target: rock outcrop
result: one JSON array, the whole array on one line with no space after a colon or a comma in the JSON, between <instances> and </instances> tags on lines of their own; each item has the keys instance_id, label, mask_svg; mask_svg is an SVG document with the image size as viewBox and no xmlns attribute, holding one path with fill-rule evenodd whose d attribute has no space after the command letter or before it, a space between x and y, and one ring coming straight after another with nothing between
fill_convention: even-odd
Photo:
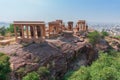
<instances>
[{"instance_id":1,"label":"rock outcrop","mask_svg":"<svg viewBox=\"0 0 120 80\"><path fill-rule=\"evenodd\" d=\"M24 47L19 44L13 45L8 46L3 48L0 48L0 52L3 52L9 55L10 56L10 60L11 64L13 70L12 75L14 75L14 80L16 80L20 79L27 73L33 71L37 71L37 70L40 66L44 66L48 68L50 72L50 77L56 79L56 80L60 80L68 70L75 69L83 65L90 65L97 57L98 53L96 49L94 49L92 45L84 42L78 42L80 41L74 42L75 39L71 39L70 41L66 42L66 40L64 41L60 40L48 41L44 43L38 44L33 44ZM44 78L41 80L48 80L48 78ZM13 77L12 78L13 80Z\"/></svg>"},{"instance_id":2,"label":"rock outcrop","mask_svg":"<svg viewBox=\"0 0 120 80\"><path fill-rule=\"evenodd\" d=\"M102 39L94 46L100 51L108 52L107 51L109 50L110 46L108 42L106 40Z\"/></svg>"}]
</instances>

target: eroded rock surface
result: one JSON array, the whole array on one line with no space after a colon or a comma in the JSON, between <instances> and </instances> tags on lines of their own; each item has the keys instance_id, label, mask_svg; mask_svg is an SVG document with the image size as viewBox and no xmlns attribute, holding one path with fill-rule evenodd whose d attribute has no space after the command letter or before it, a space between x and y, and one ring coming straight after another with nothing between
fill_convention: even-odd
<instances>
[{"instance_id":1,"label":"eroded rock surface","mask_svg":"<svg viewBox=\"0 0 120 80\"><path fill-rule=\"evenodd\" d=\"M76 69L82 65L87 65L92 63L92 61L96 59L98 54L97 50L92 47L92 45L88 44L85 42L78 42L80 41L75 42L73 41L77 39L78 41L78 38L74 39L71 38L70 41L63 38L61 39L63 40L56 40L52 41L49 40L44 43L38 44L31 44L25 47L20 44L9 45L9 46L4 47L0 48L0 52L3 52L9 55L10 56L10 60L11 66L13 70L12 75L14 75L14 80L20 79L23 76L28 72L30 72L36 70L41 66L45 66L49 68L51 77L53 77L58 80L60 80L60 79L68 70L72 69ZM18 71L19 73L21 68L24 68L24 73L20 75L20 74L17 75ZM48 80L48 78L44 78L46 79L41 79L44 80Z\"/></svg>"}]
</instances>

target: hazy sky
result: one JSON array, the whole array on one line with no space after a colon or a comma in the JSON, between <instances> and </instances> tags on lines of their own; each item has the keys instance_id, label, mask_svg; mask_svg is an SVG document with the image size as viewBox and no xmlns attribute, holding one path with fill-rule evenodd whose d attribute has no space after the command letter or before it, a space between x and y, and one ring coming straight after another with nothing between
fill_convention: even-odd
<instances>
[{"instance_id":1,"label":"hazy sky","mask_svg":"<svg viewBox=\"0 0 120 80\"><path fill-rule=\"evenodd\" d=\"M76 21L80 19L84 19L88 21L89 22L120 22L120 0L0 0L0 21L6 21L23 20L35 20L50 21L57 19L64 19L62 20L67 21L71 20Z\"/></svg>"}]
</instances>

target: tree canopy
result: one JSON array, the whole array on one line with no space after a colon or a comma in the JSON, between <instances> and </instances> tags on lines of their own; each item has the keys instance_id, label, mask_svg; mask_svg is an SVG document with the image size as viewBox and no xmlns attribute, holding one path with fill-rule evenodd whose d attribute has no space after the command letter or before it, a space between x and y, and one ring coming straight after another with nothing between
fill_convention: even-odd
<instances>
[{"instance_id":1,"label":"tree canopy","mask_svg":"<svg viewBox=\"0 0 120 80\"><path fill-rule=\"evenodd\" d=\"M11 71L10 66L9 57L6 55L2 53L0 53L0 80L6 80L7 76L7 74Z\"/></svg>"},{"instance_id":2,"label":"tree canopy","mask_svg":"<svg viewBox=\"0 0 120 80\"><path fill-rule=\"evenodd\" d=\"M71 71L66 74L64 78L64 80L120 80L120 52L115 52L113 51L109 53L103 53L101 52L98 60L94 62L91 66L85 67L84 66L79 69L80 70L75 71Z\"/></svg>"}]
</instances>

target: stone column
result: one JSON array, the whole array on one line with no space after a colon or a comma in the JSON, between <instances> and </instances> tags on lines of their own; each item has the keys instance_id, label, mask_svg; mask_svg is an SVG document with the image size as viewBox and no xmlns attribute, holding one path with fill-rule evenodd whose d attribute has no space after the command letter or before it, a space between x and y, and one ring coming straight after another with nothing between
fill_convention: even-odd
<instances>
[{"instance_id":1,"label":"stone column","mask_svg":"<svg viewBox=\"0 0 120 80\"><path fill-rule=\"evenodd\" d=\"M81 30L83 30L83 23L81 23Z\"/></svg>"},{"instance_id":2,"label":"stone column","mask_svg":"<svg viewBox=\"0 0 120 80\"><path fill-rule=\"evenodd\" d=\"M35 25L31 26L33 27L33 36L35 40L36 38L35 29Z\"/></svg>"},{"instance_id":3,"label":"stone column","mask_svg":"<svg viewBox=\"0 0 120 80\"><path fill-rule=\"evenodd\" d=\"M24 36L24 27L25 26L21 25L22 33L22 39L26 38Z\"/></svg>"},{"instance_id":4,"label":"stone column","mask_svg":"<svg viewBox=\"0 0 120 80\"><path fill-rule=\"evenodd\" d=\"M81 29L81 24L80 23L78 24L79 30L80 32Z\"/></svg>"},{"instance_id":5,"label":"stone column","mask_svg":"<svg viewBox=\"0 0 120 80\"><path fill-rule=\"evenodd\" d=\"M44 24L42 32L43 33L43 37L47 36L46 35L45 26Z\"/></svg>"},{"instance_id":6,"label":"stone column","mask_svg":"<svg viewBox=\"0 0 120 80\"><path fill-rule=\"evenodd\" d=\"M79 27L80 25L80 30L82 30L82 24L80 22Z\"/></svg>"},{"instance_id":7,"label":"stone column","mask_svg":"<svg viewBox=\"0 0 120 80\"><path fill-rule=\"evenodd\" d=\"M51 27L49 23L49 37L50 35L50 28L51 30L50 26Z\"/></svg>"},{"instance_id":8,"label":"stone column","mask_svg":"<svg viewBox=\"0 0 120 80\"><path fill-rule=\"evenodd\" d=\"M68 22L68 30L71 31L73 30L73 22Z\"/></svg>"},{"instance_id":9,"label":"stone column","mask_svg":"<svg viewBox=\"0 0 120 80\"><path fill-rule=\"evenodd\" d=\"M33 26L30 25L30 30L31 38L35 37L34 36L33 30Z\"/></svg>"},{"instance_id":10,"label":"stone column","mask_svg":"<svg viewBox=\"0 0 120 80\"><path fill-rule=\"evenodd\" d=\"M29 35L28 28L28 24L26 27L27 39L29 39Z\"/></svg>"},{"instance_id":11,"label":"stone column","mask_svg":"<svg viewBox=\"0 0 120 80\"><path fill-rule=\"evenodd\" d=\"M86 32L86 23L84 24L85 30Z\"/></svg>"},{"instance_id":12,"label":"stone column","mask_svg":"<svg viewBox=\"0 0 120 80\"><path fill-rule=\"evenodd\" d=\"M86 31L88 31L88 25L86 25Z\"/></svg>"},{"instance_id":13,"label":"stone column","mask_svg":"<svg viewBox=\"0 0 120 80\"><path fill-rule=\"evenodd\" d=\"M84 31L84 23L82 23L82 31Z\"/></svg>"},{"instance_id":14,"label":"stone column","mask_svg":"<svg viewBox=\"0 0 120 80\"><path fill-rule=\"evenodd\" d=\"M17 36L16 25L14 25L14 28L15 38L17 42Z\"/></svg>"},{"instance_id":15,"label":"stone column","mask_svg":"<svg viewBox=\"0 0 120 80\"><path fill-rule=\"evenodd\" d=\"M58 35L59 31L59 25L56 25L56 32Z\"/></svg>"},{"instance_id":16,"label":"stone column","mask_svg":"<svg viewBox=\"0 0 120 80\"><path fill-rule=\"evenodd\" d=\"M37 31L36 29L37 33L37 35L39 39L42 35L41 29L41 25L37 26L36 27Z\"/></svg>"},{"instance_id":17,"label":"stone column","mask_svg":"<svg viewBox=\"0 0 120 80\"><path fill-rule=\"evenodd\" d=\"M82 25L82 29L84 32L84 22Z\"/></svg>"}]
</instances>

